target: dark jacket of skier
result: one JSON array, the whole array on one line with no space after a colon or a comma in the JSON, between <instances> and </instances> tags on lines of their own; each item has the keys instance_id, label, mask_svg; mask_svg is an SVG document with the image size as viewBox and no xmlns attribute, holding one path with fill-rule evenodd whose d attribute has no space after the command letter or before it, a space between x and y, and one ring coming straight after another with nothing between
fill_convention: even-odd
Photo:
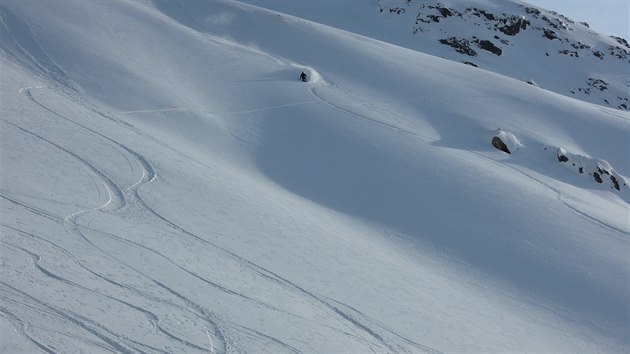
<instances>
[{"instance_id":1,"label":"dark jacket of skier","mask_svg":"<svg viewBox=\"0 0 630 354\"><path fill-rule=\"evenodd\" d=\"M306 74L302 71L300 75L300 80L304 82L307 82L308 80L308 78Z\"/></svg>"}]
</instances>

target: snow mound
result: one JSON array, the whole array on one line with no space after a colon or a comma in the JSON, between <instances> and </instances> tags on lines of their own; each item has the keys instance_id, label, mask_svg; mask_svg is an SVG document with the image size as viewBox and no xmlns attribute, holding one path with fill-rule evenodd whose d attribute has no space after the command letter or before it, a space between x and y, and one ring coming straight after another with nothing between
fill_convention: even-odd
<instances>
[{"instance_id":1,"label":"snow mound","mask_svg":"<svg viewBox=\"0 0 630 354\"><path fill-rule=\"evenodd\" d=\"M492 145L498 149L505 152L509 154L519 150L524 147L516 137L513 133L500 129L499 128L492 139Z\"/></svg>"},{"instance_id":2,"label":"snow mound","mask_svg":"<svg viewBox=\"0 0 630 354\"><path fill-rule=\"evenodd\" d=\"M559 162L577 173L592 176L594 181L600 184L610 184L610 189L614 189L620 191L623 189L628 190L627 181L613 169L609 162L605 160L592 158L582 155L569 153L564 148L560 147L557 150L557 157Z\"/></svg>"}]
</instances>

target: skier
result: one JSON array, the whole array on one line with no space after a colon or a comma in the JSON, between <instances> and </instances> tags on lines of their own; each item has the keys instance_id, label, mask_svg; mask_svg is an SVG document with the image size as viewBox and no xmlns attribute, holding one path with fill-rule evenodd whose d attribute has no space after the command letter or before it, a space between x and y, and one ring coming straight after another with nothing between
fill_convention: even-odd
<instances>
[{"instance_id":1,"label":"skier","mask_svg":"<svg viewBox=\"0 0 630 354\"><path fill-rule=\"evenodd\" d=\"M304 82L307 82L308 80L308 78L306 74L302 71L300 75L300 80Z\"/></svg>"}]
</instances>

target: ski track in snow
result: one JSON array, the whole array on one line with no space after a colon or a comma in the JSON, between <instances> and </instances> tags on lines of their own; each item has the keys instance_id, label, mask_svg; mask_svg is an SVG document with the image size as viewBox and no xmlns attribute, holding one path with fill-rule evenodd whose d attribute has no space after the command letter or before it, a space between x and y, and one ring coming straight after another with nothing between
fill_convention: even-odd
<instances>
[{"instance_id":1,"label":"ski track in snow","mask_svg":"<svg viewBox=\"0 0 630 354\"><path fill-rule=\"evenodd\" d=\"M390 129L400 133L407 134L420 137L424 139L429 140L429 138L421 135L399 127L394 125L389 124L367 116L342 107L333 103L322 96L316 92L315 87L309 87L309 92L316 98L321 102L335 109L368 122L374 124Z\"/></svg>"},{"instance_id":2,"label":"ski track in snow","mask_svg":"<svg viewBox=\"0 0 630 354\"><path fill-rule=\"evenodd\" d=\"M91 228L79 223L80 218L87 214L110 213L114 214L125 212L130 208L139 208L177 233L186 236L213 248L223 256L234 260L262 278L280 285L290 292L300 294L312 304L319 307L337 319L339 323L353 332L352 337L363 342L374 352L405 352L404 346L396 343L395 338L405 338L391 331L380 333L366 317L351 313L279 275L199 236L174 223L145 203L139 193L140 188L158 179L157 174L150 163L140 154L122 144L51 109L33 97L31 91L35 87L19 90L33 102L56 117L64 120L96 136L115 148L123 155L133 170L132 160L141 167L142 175L138 181L126 188L121 187L105 173L79 155L40 135L6 121L17 129L41 140L78 161L105 187L108 194L108 200L101 206L78 211L62 218L67 231L78 236L93 248L99 251L107 258L142 276L183 303L183 307L209 326L216 341L212 341L212 349L219 352L241 351L236 343L232 343L223 326L218 324L215 317L211 312L164 283L154 278L116 257L97 245L88 238L83 230L95 232L131 246L147 251L163 259L177 268L218 290L275 311L287 312L279 308L223 286L187 269L157 250L109 233ZM50 306L50 310L65 317L69 321L99 338L116 351L129 352L145 345L108 330L99 330L97 325L86 325L90 320L73 315L68 311ZM156 314L143 308L105 294L97 293L113 301L118 302L144 315L154 328L173 340L195 350L208 350L168 332L159 325L160 319ZM53 245L84 270L110 284L144 297L149 295L108 278L85 266L61 247ZM58 276L40 265L41 256L26 250L21 249L30 255L36 268L47 277L85 291L95 292L64 277ZM286 349L296 352L301 352L280 339L269 336L257 330L242 326L236 328L272 342ZM4 195L0 195L6 200L26 208L32 212L58 223L62 221L60 217L26 204ZM308 101L231 113L248 113L316 102ZM403 340L417 349L437 353L437 351L408 340ZM92 111L120 123L117 119L111 119L112 112L101 112L92 108ZM391 333L394 338L385 338L384 333ZM350 334L335 328L330 328L348 335ZM161 110L153 110L145 113L157 112ZM367 119L375 123L388 124ZM36 89L49 89L41 86ZM313 94L320 101L325 101ZM18 230L21 234L26 231ZM401 129L390 125L397 130Z\"/></svg>"},{"instance_id":3,"label":"ski track in snow","mask_svg":"<svg viewBox=\"0 0 630 354\"><path fill-rule=\"evenodd\" d=\"M33 101L52 113L81 127L117 146L133 157L142 168L143 174L141 179L123 191L104 175L87 163L84 163L105 185L111 199L101 207L90 210L81 211L70 216L66 221L71 220L70 224L76 225L76 220L83 214L91 211L102 210L112 203L117 205L111 212L125 208L130 200L174 231L210 246L227 256L239 262L262 277L280 284L292 291L297 292L326 308L340 318L343 324L368 343L363 336L367 335L389 351L393 352L406 351L404 347L389 339L385 339L382 332L374 329L374 322L349 305L333 305L334 300L328 301L271 271L203 238L172 222L145 203L138 193L139 187L157 179L157 175L147 160L127 147L116 142L87 127L80 124L51 110L36 100L27 88L24 92ZM132 241L108 233L109 237L155 254L174 266L212 287L229 294L268 308L275 311L285 312L276 307L224 287L187 269L158 251ZM629 233L607 224L577 209L566 201L561 192L520 169L477 152L471 151L476 155L512 169L550 190L556 195L557 199L577 214L592 222L625 235ZM335 104L318 94L315 86L311 85L308 90L316 100L352 116L389 129L430 141L429 137L383 122ZM117 261L149 278L157 285L184 302L185 306L192 309L196 315L202 317L207 316L208 311L159 281L152 279L138 270L114 257ZM244 114L276 109L297 105L310 104L316 101L306 101L235 112L211 113L216 114ZM388 333L416 349L432 353L441 353L436 350L413 341L397 333L384 329L384 333ZM108 114L154 113L178 111L193 111L185 108L116 112L102 112L101 115ZM250 328L239 327L250 334L254 333L288 349L292 347L278 339L267 336ZM55 146L69 153L84 162L84 160L63 148ZM221 336L227 348L229 346L225 337ZM106 252L91 243L92 246Z\"/></svg>"},{"instance_id":4,"label":"ski track in snow","mask_svg":"<svg viewBox=\"0 0 630 354\"><path fill-rule=\"evenodd\" d=\"M127 338L122 334L116 333L104 327L100 324L76 313L68 309L62 309L38 299L0 280L0 285L2 285L1 291L5 293L16 294L26 303L39 308L42 312L54 315L65 322L70 323L76 326L98 338L108 345L111 351L125 353L133 353L135 352L144 353L146 352L135 346L140 346L155 350L158 349L132 340ZM132 343L131 344L123 343L123 341ZM12 301L10 299L4 298L4 300Z\"/></svg>"},{"instance_id":5,"label":"ski track in snow","mask_svg":"<svg viewBox=\"0 0 630 354\"><path fill-rule=\"evenodd\" d=\"M249 335L260 338L260 339L270 341L294 353L302 354L303 352L296 348L288 344L277 338L272 337L254 329L238 325L237 326L238 330L243 332Z\"/></svg>"},{"instance_id":6,"label":"ski track in snow","mask_svg":"<svg viewBox=\"0 0 630 354\"><path fill-rule=\"evenodd\" d=\"M630 232L620 229L605 222L583 211L572 205L567 201L567 197L559 190L546 183L523 170L515 166L503 162L478 152L470 151L471 153L500 165L511 169L515 171L547 189L553 193L558 201L559 201L569 209L580 217L600 227L610 230L624 236L617 236L623 240L627 240L627 237L630 237Z\"/></svg>"},{"instance_id":7,"label":"ski track in snow","mask_svg":"<svg viewBox=\"0 0 630 354\"><path fill-rule=\"evenodd\" d=\"M64 224L68 232L78 235L92 247L103 253L106 257L114 260L154 282L158 286L181 299L185 299L188 311L193 302L186 299L183 295L116 258L92 242L82 231L83 226L78 223L79 218L88 213L106 212L115 213L129 207L130 199L134 205L145 205L140 200L138 192L140 187L156 180L157 175L149 162L139 154L127 147L59 113L54 111L35 99L31 93L31 87L19 90L41 107L55 116L61 118L86 130L111 144L116 145L133 157L142 168L142 177L132 185L124 189L118 186L110 177L77 154L39 135L7 121L4 121L21 131L37 138L72 157L84 166L105 185L109 196L108 202L98 207L83 210L70 214L64 218ZM151 318L155 327L169 337L189 347L205 351L209 348L203 348L177 337L156 324L159 320L156 315L151 312L118 299L114 299L125 304L134 310L138 311ZM198 311L200 307L196 305L193 312L209 326L215 335L219 349L225 348L225 340L216 322L209 318L205 310ZM59 221L58 216L27 206L20 202L4 195L1 197L18 205L24 206L35 213L57 222ZM118 351L129 352L123 345L104 334L88 330L112 346ZM71 281L59 277L39 266L39 262L34 260L35 267L47 276L70 285L79 285ZM114 285L121 286L126 290L131 290L128 287L107 279L86 267L81 265L82 268ZM124 337L120 334L114 334L113 338ZM74 263L80 264L73 256ZM39 256L30 254L38 260ZM77 325L80 321L71 321ZM124 341L132 341L126 337ZM85 326L79 326L85 329Z\"/></svg>"},{"instance_id":8,"label":"ski track in snow","mask_svg":"<svg viewBox=\"0 0 630 354\"><path fill-rule=\"evenodd\" d=\"M366 101L357 100L311 67L301 65L260 49L208 34L162 15L172 23L210 41L271 58L279 65L308 70L313 80L305 86L313 99L228 112L215 112L185 108L165 108L108 112L77 92L67 93L63 87L38 86L22 88L18 91L46 113L43 117L56 123L62 121L112 148L110 155L120 154L130 170L111 173L111 167L100 165L87 153L56 136L0 118L3 124L21 134L33 138L76 163L87 172L86 185L94 185L95 206L71 205L73 213L59 215L45 209L45 205L22 201L19 194L0 189L0 199L8 208L25 210L44 227L44 222L58 226L61 234L42 234L28 229L37 227L11 220L0 220L0 229L8 232L0 238L0 246L20 255L25 269L12 269L17 273L29 271L40 276L27 280L40 283L34 287L12 284L12 279L0 280L0 314L33 349L53 354L60 351L45 340L52 336L66 337L105 352L138 353L173 352L171 345L182 351L200 351L224 354L246 352L238 340L240 335L284 351L299 353L318 351L308 343L292 337L285 337L264 327L263 317L259 318L260 327L229 322L219 306L207 305L200 296L211 299L216 294L273 313L325 327L365 346L373 353L443 353L394 331L354 306L319 293L286 275L223 245L219 239L228 236L214 230L195 231L195 225L189 225L164 211L157 198L153 205L143 198L143 192L159 189L159 176L152 162L140 153L120 141L48 106L33 95L34 91L50 92L124 127L123 131L130 132L201 166L210 167L128 123L120 117L133 114L144 115L182 111L227 116L279 110L290 107L321 104L343 113L348 118L404 136L432 142L436 139L423 134L421 130L397 126L395 112L384 107L384 114L375 113ZM130 217L136 223L161 226L160 231L197 249L212 261L236 264L243 273L254 276L259 286L269 285L300 301L297 305L311 311L313 319L291 311L291 303L266 301L253 290L248 291L231 288L229 279L200 270L170 254L166 248L157 248L102 226L92 226L97 222ZM87 305L79 300L82 294L101 300L109 306L114 304L144 319L152 336L145 337L134 332L127 333L95 320L70 304ZM527 167L496 159L477 151L465 151L515 171L552 192L558 200L580 217L626 240L630 233L578 209L566 195L529 171ZM58 81L69 80L57 62L46 63L31 55L40 78L59 76ZM128 260L131 255L149 256L170 271L171 277L147 269L145 265ZM170 330L168 320L175 324L199 323L204 329L188 336ZM54 290L45 289L45 294L36 294L38 287L54 283L59 289L70 290L69 300L48 297ZM64 274L64 268L53 262L61 258L88 280ZM180 275L196 287L197 293L187 293L173 275ZM100 259L93 265L75 250L92 251ZM61 329L45 328L55 321L38 323L37 318L50 317L62 324ZM25 24L39 49L43 50L31 25ZM625 121L629 119L602 108L605 113ZM494 289L496 293L523 302L527 301ZM142 280L144 286L137 286L129 273ZM154 336L160 336L160 344L152 345ZM332 325L317 320L325 315ZM563 316L552 308L545 308L547 312ZM29 55L28 48L20 46L19 51ZM121 247L127 254L121 255L116 247ZM129 180L121 182L123 173Z\"/></svg>"},{"instance_id":9,"label":"ski track in snow","mask_svg":"<svg viewBox=\"0 0 630 354\"><path fill-rule=\"evenodd\" d=\"M379 326L371 319L349 305L321 297L267 269L176 224L147 204L139 194L140 188L157 180L158 176L151 164L140 154L120 143L51 109L33 97L31 90L36 89L51 89L46 87L32 87L19 90L33 102L56 117L60 118L92 134L113 147L126 159L132 172L134 164L141 167L142 176L130 186L123 188L104 172L79 155L44 137L8 121L3 121L24 133L37 138L81 163L90 173L90 177L105 188L109 199L98 207L77 211L64 218L0 193L0 197L14 204L25 208L34 213L57 223L62 222L68 231L82 238L85 242L108 258L137 273L176 298L183 306L171 302L172 306L191 312L211 329L218 346L212 341L212 350L241 351L236 343L232 343L223 326L219 324L211 312L167 285L114 256L92 242L82 230L89 230L155 255L177 268L215 289L272 310L291 314L275 306L230 289L186 268L159 251L133 241L79 224L79 219L89 213L121 213L130 208L137 208L143 211L175 232L211 247L222 256L236 261L262 278L280 284L288 291L300 294L312 304L318 305L354 333L353 337L362 341L375 353L384 349L390 352L407 352L409 347L431 353L442 352L416 342L388 329ZM122 304L144 315L155 329L171 339L191 349L206 351L211 349L200 346L178 336L161 327L158 315L126 301L100 293L57 275L40 265L41 256L18 246L4 243L10 247L17 248L31 256L35 268L46 276L81 290L95 293ZM140 346L157 351L161 350L137 342L99 326L71 312L50 306L49 311L62 315L69 321L99 338L115 351L130 352ZM316 101L298 102L235 112L212 113L217 114L245 114L319 102L372 124L430 141L429 137L381 121L340 106L318 94L315 85L307 88ZM579 210L564 200L562 193L545 183L518 168L473 151L476 155L512 169L554 192L559 201L585 219L624 235L628 234ZM108 283L146 298L150 295L110 279L85 266L61 247L53 245L86 271ZM153 113L193 110L182 108L112 112L105 112L83 105L95 113L119 123L125 123L115 117L116 114ZM257 330L235 324L235 329L274 343L293 352L301 352L279 338L272 337ZM3 311L10 323L30 340L35 347L45 350L42 344L27 334L24 322L9 312ZM102 189L96 187L100 199ZM373 342L379 347L373 348Z\"/></svg>"},{"instance_id":10,"label":"ski track in snow","mask_svg":"<svg viewBox=\"0 0 630 354\"><path fill-rule=\"evenodd\" d=\"M1 243L7 246L19 250L29 255L32 259L33 264L37 270L54 280L62 282L70 286L92 294L92 296L103 297L113 301L117 302L126 306L145 315L149 323L155 328L170 338L186 346L203 351L207 350L173 334L161 326L159 317L154 313L143 308L132 304L126 301L98 292L81 285L71 280L55 274L40 264L42 258L41 256L21 247L4 242ZM167 352L154 347L149 348L166 354ZM70 256L77 264L75 257ZM89 273L96 274L90 270L89 270ZM68 255L64 250L61 251L65 254ZM81 268L87 269L85 266Z\"/></svg>"},{"instance_id":11,"label":"ski track in snow","mask_svg":"<svg viewBox=\"0 0 630 354\"><path fill-rule=\"evenodd\" d=\"M41 140L77 160L91 173L90 178L96 178L95 184L100 183L107 191L108 199L102 206L78 211L65 217L63 221L68 232L75 234L108 258L137 273L176 298L182 305L170 304L191 312L211 328L214 336L220 343L219 348L225 352L240 351L237 344L232 342L225 332L226 328L218 323L212 312L165 284L111 254L91 241L82 230L88 230L159 257L176 268L215 289L224 293L272 310L299 317L268 303L230 289L183 266L160 251L122 237L79 224L79 218L89 213L121 213L132 207L141 210L176 233L212 248L218 256L232 259L262 278L280 285L290 292L299 294L310 303L319 307L338 319L339 323L353 332L353 337L362 341L374 352L385 350L389 352L407 352L409 347L431 353L442 352L411 340L402 335L380 326L367 316L351 306L332 299L327 299L312 292L268 269L206 239L173 222L146 203L139 193L140 188L157 180L158 176L150 162L130 148L74 120L55 111L39 101L32 94L32 89L51 89L39 86L19 90L33 102L48 112L92 134L110 145L126 159L131 171L135 170L134 164L141 167L142 177L124 189L105 173L77 154L42 136L6 121L17 129ZM404 134L431 141L430 137L387 123L333 103L317 92L317 87L324 85L336 88L335 84L322 79L312 82L307 89L316 100L291 103L232 112L213 112L179 108L171 108L108 112L104 112L80 102L72 96L66 97L97 114L129 128L136 133L146 138L146 134L134 129L115 115L148 114L183 111L224 115L246 114L320 102L344 113L370 123ZM471 150L470 152L516 171L555 193L558 200L583 218L624 235L628 234L579 210L567 202L561 192L518 168ZM97 293L125 305L147 317L152 326L171 339L195 350L217 350L215 343L211 341L212 348L201 347L169 332L159 325L159 316L147 310L120 299ZM40 265L41 256L15 245L6 244L29 254L35 267L46 276L84 291L94 291L72 281L56 275ZM235 330L272 342L295 353L300 351L282 340L265 334L258 330L234 324ZM111 284L144 297L149 295L101 275L82 264L61 247L54 245L78 265L93 275ZM5 200L28 209L32 212L59 223L60 217L0 193ZM141 344L109 332L113 339L101 332L96 335L116 350L127 350L124 344L116 342L115 338L123 338L125 343ZM304 67L262 52L280 64L303 68ZM156 139L150 139L164 147L168 146ZM101 189L97 187L97 191L100 199ZM74 323L83 323L75 319ZM93 329L86 329L93 334Z\"/></svg>"},{"instance_id":12,"label":"ski track in snow","mask_svg":"<svg viewBox=\"0 0 630 354\"><path fill-rule=\"evenodd\" d=\"M18 334L27 339L34 347L39 349L47 353L51 354L55 354L55 352L49 349L49 348L29 334L28 325L17 316L4 307L0 307L0 317L4 318L11 324Z\"/></svg>"},{"instance_id":13,"label":"ski track in snow","mask_svg":"<svg viewBox=\"0 0 630 354\"><path fill-rule=\"evenodd\" d=\"M470 150L469 152L503 166L511 169L526 177L536 183L553 192L557 199L572 211L581 217L599 226L621 234L626 237L630 236L630 232L615 227L579 209L568 202L562 192L519 168L474 151ZM335 104L318 94L314 86L310 86L309 91L312 95L322 102L336 109L371 123L386 127L395 131L417 137L427 141L433 141L430 137L395 126L353 111ZM602 109L604 111L616 117L624 119L626 118L609 111Z\"/></svg>"},{"instance_id":14,"label":"ski track in snow","mask_svg":"<svg viewBox=\"0 0 630 354\"><path fill-rule=\"evenodd\" d=\"M201 113L205 114L218 115L242 115L251 113L267 111L285 108L288 107L304 105L315 103L318 101L312 100L314 101L295 102L272 106L269 106L251 109L239 111L222 112L218 112L205 110L198 110L187 108L170 108L160 109L142 110L122 111L118 111L104 112L110 114L121 114L125 115L130 114L149 114L158 113L181 112Z\"/></svg>"}]
</instances>

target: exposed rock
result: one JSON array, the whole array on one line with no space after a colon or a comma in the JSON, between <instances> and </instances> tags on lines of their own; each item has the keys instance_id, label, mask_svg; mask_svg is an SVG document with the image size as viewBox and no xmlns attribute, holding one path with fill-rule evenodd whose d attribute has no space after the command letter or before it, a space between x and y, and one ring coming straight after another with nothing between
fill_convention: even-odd
<instances>
[{"instance_id":1,"label":"exposed rock","mask_svg":"<svg viewBox=\"0 0 630 354\"><path fill-rule=\"evenodd\" d=\"M611 175L610 178L611 182L616 190L621 191L619 183L615 176Z\"/></svg>"},{"instance_id":2,"label":"exposed rock","mask_svg":"<svg viewBox=\"0 0 630 354\"><path fill-rule=\"evenodd\" d=\"M470 45L474 44L481 49L489 52L499 56L502 54L502 49L496 46L495 44L488 40L482 40L475 37L471 40L463 38L450 37L446 39L439 39L440 43L453 47L457 52L471 56L477 56L477 52Z\"/></svg>"},{"instance_id":3,"label":"exposed rock","mask_svg":"<svg viewBox=\"0 0 630 354\"><path fill-rule=\"evenodd\" d=\"M628 110L630 109L630 97L624 97L618 96L617 99L621 102L618 106L617 108L619 109Z\"/></svg>"},{"instance_id":4,"label":"exposed rock","mask_svg":"<svg viewBox=\"0 0 630 354\"><path fill-rule=\"evenodd\" d=\"M623 188L627 188L627 183L624 178L617 173L607 161L600 159L595 159L580 155L568 153L564 148L558 148L557 153L558 162L580 174L587 173L592 176L594 181L599 184L606 184L610 181L610 188L619 191Z\"/></svg>"},{"instance_id":5,"label":"exposed rock","mask_svg":"<svg viewBox=\"0 0 630 354\"><path fill-rule=\"evenodd\" d=\"M583 50L585 49L589 49L592 47L589 45L585 44L578 41L576 42L571 43L571 46L575 49Z\"/></svg>"},{"instance_id":6,"label":"exposed rock","mask_svg":"<svg viewBox=\"0 0 630 354\"><path fill-rule=\"evenodd\" d=\"M612 38L616 41L623 46L624 46L629 49L630 49L630 45L626 39L619 37L615 36L611 36L611 38Z\"/></svg>"},{"instance_id":7,"label":"exposed rock","mask_svg":"<svg viewBox=\"0 0 630 354\"><path fill-rule=\"evenodd\" d=\"M453 12L449 9L445 7L440 7L438 10L442 16L442 17L446 18L452 16L453 16Z\"/></svg>"},{"instance_id":8,"label":"exposed rock","mask_svg":"<svg viewBox=\"0 0 630 354\"><path fill-rule=\"evenodd\" d=\"M488 12L482 9L472 8L468 8L465 10L469 12L473 15L479 17L484 16L487 20L491 21L495 21L497 19L495 15Z\"/></svg>"},{"instance_id":9,"label":"exposed rock","mask_svg":"<svg viewBox=\"0 0 630 354\"><path fill-rule=\"evenodd\" d=\"M620 60L627 65L630 61L630 45L626 39L612 36L615 41L604 45L601 40L577 40L582 37L575 31L589 31L587 23L578 23L556 12L543 10L533 6L518 5L505 13L494 7L487 7L480 1L468 7L460 5L459 1L450 1L446 4L435 0L377 0L378 7L383 14L399 14L402 20L409 20L413 34L427 33L426 39L430 38L455 49L447 58L463 62L467 59L457 59L458 54L463 54L469 57L483 57L487 52L502 57L506 54L520 53L519 47L521 43L530 41L521 38L524 32L535 32L542 42L551 41L532 48L531 53L522 53L526 61L545 56L560 60L559 55L565 55L571 58L571 66L580 66L592 56L602 61L602 65L612 64L616 66L615 61ZM616 96L627 96L620 87L618 76L611 76L610 86L594 82L588 82L579 86L558 88L556 84L544 86L559 93L572 94L579 99L621 110L630 110L630 103L621 99L617 100ZM588 72L579 72L578 82L588 80ZM529 73L536 81L544 78L534 73ZM481 63L475 58L475 65L468 60L467 65L475 66ZM602 71L602 77L614 71L609 69ZM472 37L472 33L479 37ZM494 69L491 65L487 69Z\"/></svg>"},{"instance_id":10,"label":"exposed rock","mask_svg":"<svg viewBox=\"0 0 630 354\"><path fill-rule=\"evenodd\" d=\"M394 8L390 8L389 11L390 13L401 14L405 13L406 11L406 9L398 7Z\"/></svg>"},{"instance_id":11,"label":"exposed rock","mask_svg":"<svg viewBox=\"0 0 630 354\"><path fill-rule=\"evenodd\" d=\"M601 79L589 78L586 82L586 86L582 88L577 88L577 91L581 92L587 95L590 95L596 92L603 92L609 89L608 87L608 83ZM628 102L628 98L618 97L617 98L619 101L619 106L625 103L623 102ZM603 97L603 101L610 105L610 101ZM618 107L618 109L624 109L619 107ZM574 92L574 90L571 91Z\"/></svg>"},{"instance_id":12,"label":"exposed rock","mask_svg":"<svg viewBox=\"0 0 630 354\"><path fill-rule=\"evenodd\" d=\"M600 51L595 51L594 50L593 55L597 57L601 60L603 60L605 55L605 54Z\"/></svg>"},{"instance_id":13,"label":"exposed rock","mask_svg":"<svg viewBox=\"0 0 630 354\"><path fill-rule=\"evenodd\" d=\"M527 80L526 82L531 85L533 86L540 87L540 85L536 82L533 80Z\"/></svg>"},{"instance_id":14,"label":"exposed rock","mask_svg":"<svg viewBox=\"0 0 630 354\"><path fill-rule=\"evenodd\" d=\"M496 148L509 154L510 154L522 148L523 146L513 133L500 129L498 129L496 133L491 140L491 144Z\"/></svg>"},{"instance_id":15,"label":"exposed rock","mask_svg":"<svg viewBox=\"0 0 630 354\"><path fill-rule=\"evenodd\" d=\"M624 60L630 57L630 51L624 48L617 46L610 46L609 49L610 55L622 60Z\"/></svg>"},{"instance_id":16,"label":"exposed rock","mask_svg":"<svg viewBox=\"0 0 630 354\"><path fill-rule=\"evenodd\" d=\"M494 45L495 44L488 40L477 40L476 42L481 49L488 51L498 56L502 55L502 49Z\"/></svg>"},{"instance_id":17,"label":"exposed rock","mask_svg":"<svg viewBox=\"0 0 630 354\"><path fill-rule=\"evenodd\" d=\"M464 64L469 65L474 67L478 67L478 65L472 62L466 61L465 60Z\"/></svg>"},{"instance_id":18,"label":"exposed rock","mask_svg":"<svg viewBox=\"0 0 630 354\"><path fill-rule=\"evenodd\" d=\"M550 18L546 16L542 16L541 19L547 23L548 25L557 30L568 30L569 28L568 24L574 24L574 21L573 21L562 15L554 11L550 11L550 14L554 15L554 17Z\"/></svg>"},{"instance_id":19,"label":"exposed rock","mask_svg":"<svg viewBox=\"0 0 630 354\"><path fill-rule=\"evenodd\" d=\"M448 18L453 16L457 16L462 17L462 14L459 12L443 6L439 4L434 5L430 5L424 4L420 7L420 12L416 19L416 24L419 24L419 22L426 23L433 23L431 22L439 23L443 19ZM432 13L425 13L424 9L429 9L429 12L434 12Z\"/></svg>"},{"instance_id":20,"label":"exposed rock","mask_svg":"<svg viewBox=\"0 0 630 354\"><path fill-rule=\"evenodd\" d=\"M511 154L507 146L499 137L495 136L492 140L491 142L494 147L509 154Z\"/></svg>"},{"instance_id":21,"label":"exposed rock","mask_svg":"<svg viewBox=\"0 0 630 354\"><path fill-rule=\"evenodd\" d=\"M566 49L562 50L558 50L560 51L557 53L567 55L573 57L579 57L579 55L577 51L572 51Z\"/></svg>"},{"instance_id":22,"label":"exposed rock","mask_svg":"<svg viewBox=\"0 0 630 354\"><path fill-rule=\"evenodd\" d=\"M439 42L446 45L453 47L457 52L471 56L477 56L477 52L470 47L470 41L466 39L459 39L455 37L451 37L446 39L440 39Z\"/></svg>"},{"instance_id":23,"label":"exposed rock","mask_svg":"<svg viewBox=\"0 0 630 354\"><path fill-rule=\"evenodd\" d=\"M521 30L525 30L530 23L529 21L521 17L514 16L510 16L500 20L498 25L496 27L497 29L505 34L510 36L514 36L520 32Z\"/></svg>"},{"instance_id":24,"label":"exposed rock","mask_svg":"<svg viewBox=\"0 0 630 354\"><path fill-rule=\"evenodd\" d=\"M530 7L525 7L525 11L527 14L531 14L535 16L533 17L536 17L541 14L541 11L539 9Z\"/></svg>"},{"instance_id":25,"label":"exposed rock","mask_svg":"<svg viewBox=\"0 0 630 354\"><path fill-rule=\"evenodd\" d=\"M608 89L608 83L600 79L589 78L587 81L587 85L591 88L601 91L604 91Z\"/></svg>"},{"instance_id":26,"label":"exposed rock","mask_svg":"<svg viewBox=\"0 0 630 354\"><path fill-rule=\"evenodd\" d=\"M555 31L547 29L543 29L544 34L542 35L545 37L551 40L555 39L559 39Z\"/></svg>"},{"instance_id":27,"label":"exposed rock","mask_svg":"<svg viewBox=\"0 0 630 354\"><path fill-rule=\"evenodd\" d=\"M557 157L559 162L568 162L569 160L569 158L567 156L567 152L562 148L558 148L557 153ZM574 165L575 167L575 164Z\"/></svg>"}]
</instances>

